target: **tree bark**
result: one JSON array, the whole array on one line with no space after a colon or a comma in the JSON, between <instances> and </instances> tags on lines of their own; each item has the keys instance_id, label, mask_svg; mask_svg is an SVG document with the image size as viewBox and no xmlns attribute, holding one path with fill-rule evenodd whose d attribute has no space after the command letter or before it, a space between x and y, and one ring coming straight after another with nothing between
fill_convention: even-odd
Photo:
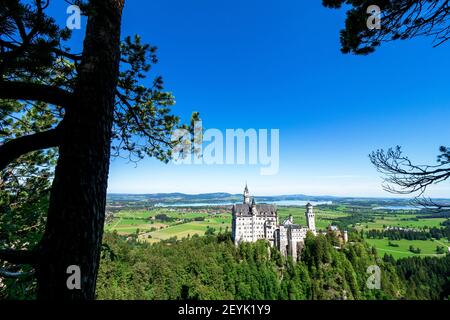
<instances>
[{"instance_id":1,"label":"tree bark","mask_svg":"<svg viewBox=\"0 0 450 320\"><path fill-rule=\"evenodd\" d=\"M94 299L104 222L112 130L113 114L120 58L120 36L121 18L124 0L90 0L96 14L88 18L82 59L78 80L74 93L74 107L67 110L65 115L58 160L50 200L46 230L38 249L38 262L36 266L36 274L38 282L38 298L71 300ZM70 266L78 266L81 271L81 289L70 290L66 284L70 275L66 273Z\"/></svg>"}]
</instances>

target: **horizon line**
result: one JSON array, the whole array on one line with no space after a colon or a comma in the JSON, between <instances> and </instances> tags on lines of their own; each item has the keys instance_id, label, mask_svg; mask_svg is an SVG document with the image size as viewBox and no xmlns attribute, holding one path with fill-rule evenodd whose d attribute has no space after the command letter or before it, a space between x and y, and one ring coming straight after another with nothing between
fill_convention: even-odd
<instances>
[{"instance_id":1,"label":"horizon line","mask_svg":"<svg viewBox=\"0 0 450 320\"><path fill-rule=\"evenodd\" d=\"M358 199L380 199L403 200L412 200L417 197L400 197L388 196L384 197L380 196L354 196L350 195L346 196L322 195L311 195L299 193L294 193L292 194L283 194L261 195L253 195L253 197L272 197L295 196L313 197L332 198L337 198L341 199L345 198ZM139 193L117 192L107 192L107 195L132 195L136 196L151 195L163 195L180 194L190 196L197 196L215 194L225 194L233 196L237 196L241 195L240 193L218 192L193 193L177 192L167 192L145 193ZM436 197L431 197L428 199L443 200L450 200L450 198Z\"/></svg>"}]
</instances>

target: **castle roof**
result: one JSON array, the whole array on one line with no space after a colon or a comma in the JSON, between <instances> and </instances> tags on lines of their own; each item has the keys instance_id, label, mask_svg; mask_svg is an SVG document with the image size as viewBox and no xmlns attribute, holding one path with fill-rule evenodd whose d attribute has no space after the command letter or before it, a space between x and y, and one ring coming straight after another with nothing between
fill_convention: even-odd
<instances>
[{"instance_id":1,"label":"castle roof","mask_svg":"<svg viewBox=\"0 0 450 320\"><path fill-rule=\"evenodd\" d=\"M308 229L305 227L300 225L294 224L290 225L289 224L289 228L294 229Z\"/></svg>"},{"instance_id":2,"label":"castle roof","mask_svg":"<svg viewBox=\"0 0 450 320\"><path fill-rule=\"evenodd\" d=\"M258 216L276 216L276 210L274 206L273 205L261 204L256 204L256 209L258 213ZM235 214L241 216L252 216L252 205L246 204L237 204L233 206L233 214Z\"/></svg>"},{"instance_id":3,"label":"castle roof","mask_svg":"<svg viewBox=\"0 0 450 320\"><path fill-rule=\"evenodd\" d=\"M294 224L292 220L291 221L292 216L290 216L290 218L284 220L282 224L285 228L296 229L303 229L306 228L302 226L297 224Z\"/></svg>"}]
</instances>

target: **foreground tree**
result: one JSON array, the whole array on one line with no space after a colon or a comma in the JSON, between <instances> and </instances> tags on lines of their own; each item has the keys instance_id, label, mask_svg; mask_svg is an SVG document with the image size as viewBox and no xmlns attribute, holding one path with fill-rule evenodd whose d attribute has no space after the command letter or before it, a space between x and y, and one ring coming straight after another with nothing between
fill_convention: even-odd
<instances>
[{"instance_id":1,"label":"foreground tree","mask_svg":"<svg viewBox=\"0 0 450 320\"><path fill-rule=\"evenodd\" d=\"M344 5L350 6L347 12L345 27L340 36L342 52L363 55L371 53L383 43L400 39L405 40L420 36L427 36L433 38L433 46L438 46L450 39L450 0L418 0L414 1L408 0L382 0L372 1L350 0L323 0L323 6L330 8L340 8ZM403 155L400 146L386 151L380 149L370 155L371 161L386 178L384 187L388 192L403 194L416 194L417 203L423 206L442 208L450 208L450 204L436 202L423 197L426 190L431 185L445 181L450 177L450 148L441 146L436 165L416 165L407 156ZM367 21L373 13L368 8L373 5L377 5L380 10L380 28L369 28Z\"/></svg>"},{"instance_id":2,"label":"foreground tree","mask_svg":"<svg viewBox=\"0 0 450 320\"><path fill-rule=\"evenodd\" d=\"M404 40L413 38L419 36L431 36L433 39L433 45L438 46L447 41L450 37L450 27L449 23L450 11L450 3L446 0L361 0L322 0L324 7L339 9L344 5L349 7L345 24L345 28L341 31L340 36L343 53L368 54L373 52L383 43L398 40ZM376 17L376 12L369 12L374 5L380 9L380 28L368 28L368 22L371 16Z\"/></svg>"},{"instance_id":3,"label":"foreground tree","mask_svg":"<svg viewBox=\"0 0 450 320\"><path fill-rule=\"evenodd\" d=\"M12 248L21 249L34 248L38 243L43 233L45 226L45 218L48 207L48 197L58 150L52 149L34 151L21 157L19 161L15 161L0 173L0 248ZM52 114L50 108L44 104L38 104L26 106L18 102L8 103L0 100L0 125L3 130L3 136L13 139L35 133L37 129L43 131L50 128L57 123L56 116ZM30 266L11 265L0 261L0 277L5 279L0 287L0 299L31 299L35 290L35 281L30 274Z\"/></svg>"},{"instance_id":4,"label":"foreground tree","mask_svg":"<svg viewBox=\"0 0 450 320\"><path fill-rule=\"evenodd\" d=\"M120 34L124 0L95 0L74 2L88 18L82 54L74 54L63 44L70 36L69 30L59 28L53 19L45 14L48 1L36 0L30 1L0 0L0 97L3 106L16 100L20 102L23 109L9 116L22 115L31 105L42 104L49 108L57 121L46 127L37 125L31 134L18 137L8 134L8 125L3 125L0 143L0 170L5 177L9 177L9 168L16 163L20 163L30 153L53 148L58 149L58 158L50 193L44 235L37 246L28 250L15 250L8 248L0 250L0 262L19 265L31 265L35 270L38 287L38 297L45 299L94 299L105 213L107 184L110 159L111 155L124 156L124 151L130 160L135 161L147 155L166 161L170 159L173 143L170 138L173 131L178 127L179 119L170 114L170 106L174 104L173 95L163 92L162 79L158 76L148 88L141 83L157 58L155 54L156 48L141 43L139 37L127 38L121 43ZM68 271L69 266L78 266L81 271L81 290L71 290L67 287Z\"/></svg>"}]
</instances>

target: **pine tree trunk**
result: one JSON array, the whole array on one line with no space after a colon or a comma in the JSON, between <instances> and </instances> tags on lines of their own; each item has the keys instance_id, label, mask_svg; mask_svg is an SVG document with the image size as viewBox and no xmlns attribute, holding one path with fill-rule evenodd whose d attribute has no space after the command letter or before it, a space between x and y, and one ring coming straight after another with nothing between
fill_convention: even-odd
<instances>
[{"instance_id":1,"label":"pine tree trunk","mask_svg":"<svg viewBox=\"0 0 450 320\"><path fill-rule=\"evenodd\" d=\"M82 62L80 66L78 80L75 91L76 100L73 108L66 110L62 131L62 140L50 201L46 231L39 247L39 259L37 265L38 299L94 299L104 222L114 105L120 58L120 31L123 0L90 0L95 12L88 19ZM78 266L81 271L81 289L69 290L66 283L71 274L67 274L68 266Z\"/></svg>"}]
</instances>

